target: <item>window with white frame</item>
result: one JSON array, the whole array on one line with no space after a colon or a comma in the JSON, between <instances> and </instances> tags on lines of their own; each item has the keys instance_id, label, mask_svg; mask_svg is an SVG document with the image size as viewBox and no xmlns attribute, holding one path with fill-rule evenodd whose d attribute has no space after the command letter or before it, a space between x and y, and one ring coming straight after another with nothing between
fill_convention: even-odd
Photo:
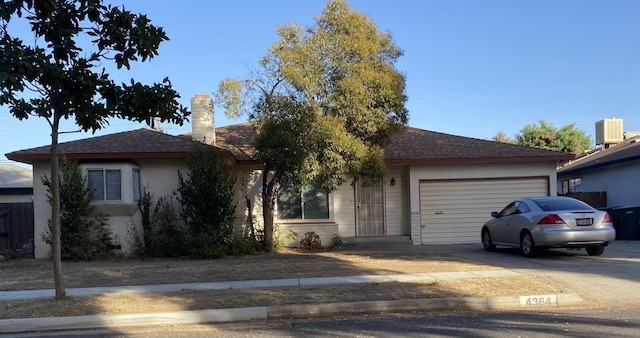
<instances>
[{"instance_id":1,"label":"window with white frame","mask_svg":"<svg viewBox=\"0 0 640 338\"><path fill-rule=\"evenodd\" d=\"M120 169L87 169L87 177L92 199L92 201L122 201L122 196L121 188L122 186L122 178Z\"/></svg>"},{"instance_id":2,"label":"window with white frame","mask_svg":"<svg viewBox=\"0 0 640 338\"><path fill-rule=\"evenodd\" d=\"M133 200L136 202L140 202L141 200L142 191L141 186L141 178L140 169L133 169L132 171L133 177L132 175L133 196Z\"/></svg>"},{"instance_id":3,"label":"window with white frame","mask_svg":"<svg viewBox=\"0 0 640 338\"><path fill-rule=\"evenodd\" d=\"M306 188L302 189L298 187L281 187L278 192L277 201L277 218L285 220L320 219L330 219L329 204L329 194L320 188Z\"/></svg>"}]
</instances>

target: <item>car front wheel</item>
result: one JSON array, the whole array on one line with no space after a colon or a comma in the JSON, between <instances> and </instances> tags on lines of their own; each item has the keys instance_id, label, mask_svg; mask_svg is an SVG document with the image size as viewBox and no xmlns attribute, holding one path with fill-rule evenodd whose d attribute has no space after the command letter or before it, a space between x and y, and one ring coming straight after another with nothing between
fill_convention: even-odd
<instances>
[{"instance_id":1,"label":"car front wheel","mask_svg":"<svg viewBox=\"0 0 640 338\"><path fill-rule=\"evenodd\" d=\"M601 256L604 251L604 246L590 246L585 248L586 251L589 256Z\"/></svg>"},{"instance_id":2,"label":"car front wheel","mask_svg":"<svg viewBox=\"0 0 640 338\"><path fill-rule=\"evenodd\" d=\"M492 242L491 236L488 230L486 229L485 228L482 232L482 243L485 251L494 251L496 248L496 244L495 246Z\"/></svg>"},{"instance_id":3,"label":"car front wheel","mask_svg":"<svg viewBox=\"0 0 640 338\"><path fill-rule=\"evenodd\" d=\"M528 232L526 232L521 235L520 244L520 248L523 255L528 258L534 257L536 252L535 242L534 241L531 234Z\"/></svg>"}]
</instances>

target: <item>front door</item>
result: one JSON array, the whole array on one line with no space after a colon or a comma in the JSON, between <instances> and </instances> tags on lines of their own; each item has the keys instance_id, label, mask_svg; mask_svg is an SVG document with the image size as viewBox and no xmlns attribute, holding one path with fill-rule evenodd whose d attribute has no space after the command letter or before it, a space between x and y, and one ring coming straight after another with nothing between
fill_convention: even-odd
<instances>
[{"instance_id":1,"label":"front door","mask_svg":"<svg viewBox=\"0 0 640 338\"><path fill-rule=\"evenodd\" d=\"M356 236L385 236L385 215L384 196L382 180L373 182L358 182L356 185Z\"/></svg>"}]
</instances>

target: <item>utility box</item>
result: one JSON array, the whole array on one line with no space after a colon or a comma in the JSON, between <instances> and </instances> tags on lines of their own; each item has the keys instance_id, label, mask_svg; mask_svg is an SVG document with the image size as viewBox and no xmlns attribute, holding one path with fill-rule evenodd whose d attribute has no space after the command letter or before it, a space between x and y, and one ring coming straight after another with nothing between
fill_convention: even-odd
<instances>
[{"instance_id":1,"label":"utility box","mask_svg":"<svg viewBox=\"0 0 640 338\"><path fill-rule=\"evenodd\" d=\"M606 149L611 145L620 143L624 140L623 123L623 119L612 118L596 121L596 141L596 145L602 145Z\"/></svg>"}]
</instances>

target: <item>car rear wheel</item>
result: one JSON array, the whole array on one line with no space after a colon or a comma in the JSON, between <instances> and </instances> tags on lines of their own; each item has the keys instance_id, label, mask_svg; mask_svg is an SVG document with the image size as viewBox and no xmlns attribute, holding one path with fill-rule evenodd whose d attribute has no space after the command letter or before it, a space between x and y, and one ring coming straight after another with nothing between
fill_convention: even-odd
<instances>
[{"instance_id":1,"label":"car rear wheel","mask_svg":"<svg viewBox=\"0 0 640 338\"><path fill-rule=\"evenodd\" d=\"M495 251L496 247L492 242L491 236L488 230L487 229L483 229L482 234L482 243L485 251Z\"/></svg>"},{"instance_id":2,"label":"car rear wheel","mask_svg":"<svg viewBox=\"0 0 640 338\"><path fill-rule=\"evenodd\" d=\"M601 256L604 251L604 246L590 246L585 248L586 251L589 256Z\"/></svg>"},{"instance_id":3,"label":"car rear wheel","mask_svg":"<svg viewBox=\"0 0 640 338\"><path fill-rule=\"evenodd\" d=\"M520 242L520 248L523 255L528 258L534 257L536 253L536 249L534 239L533 241L532 235L528 232L526 232L521 235Z\"/></svg>"}]
</instances>

